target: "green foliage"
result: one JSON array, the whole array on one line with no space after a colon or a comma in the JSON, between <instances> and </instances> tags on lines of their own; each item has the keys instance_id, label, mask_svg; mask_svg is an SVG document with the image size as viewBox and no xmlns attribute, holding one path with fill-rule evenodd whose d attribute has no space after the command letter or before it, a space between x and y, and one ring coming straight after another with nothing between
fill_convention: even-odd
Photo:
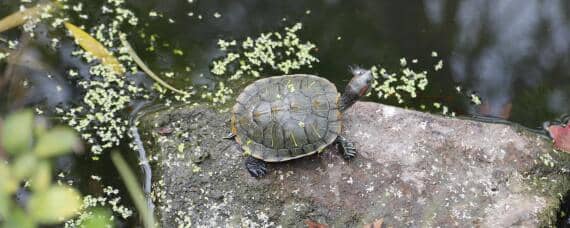
<instances>
[{"instance_id":1,"label":"green foliage","mask_svg":"<svg viewBox=\"0 0 570 228\"><path fill-rule=\"evenodd\" d=\"M110 221L112 221L112 217L111 213L107 210L102 209L98 208L100 209L95 209L91 211L90 216L84 221L82 223L80 227L85 228L96 228L107 227L111 226Z\"/></svg>"},{"instance_id":2,"label":"green foliage","mask_svg":"<svg viewBox=\"0 0 570 228\"><path fill-rule=\"evenodd\" d=\"M33 184L31 186L32 190L39 192L48 190L52 180L51 175L51 167L50 163L46 161L43 161L38 164L37 170L34 174L30 179Z\"/></svg>"},{"instance_id":3,"label":"green foliage","mask_svg":"<svg viewBox=\"0 0 570 228\"><path fill-rule=\"evenodd\" d=\"M56 128L52 130L41 136L35 148L34 147L34 152L37 156L46 158L51 156L55 156L64 154L70 151L71 148L79 141L77 135L72 131L66 128Z\"/></svg>"},{"instance_id":4,"label":"green foliage","mask_svg":"<svg viewBox=\"0 0 570 228\"><path fill-rule=\"evenodd\" d=\"M11 168L13 177L14 177L18 180L22 180L27 178L32 175L34 171L34 167L36 167L38 160L36 156L34 156L34 154L27 153L19 156L15 158L13 164Z\"/></svg>"},{"instance_id":5,"label":"green foliage","mask_svg":"<svg viewBox=\"0 0 570 228\"><path fill-rule=\"evenodd\" d=\"M0 157L0 227L36 227L41 224L57 224L76 215L82 205L82 198L78 191L70 187L52 184L52 172L50 163L48 159L54 156L70 153L73 146L79 143L79 139L72 129L63 128L45 129L41 127L34 128L34 117L31 111L26 110L11 114L6 119L1 130L2 134L0 147L4 149L10 157ZM14 201L14 195L24 181L29 188L24 187L26 191L30 191L30 198L26 205L22 207Z\"/></svg>"},{"instance_id":6,"label":"green foliage","mask_svg":"<svg viewBox=\"0 0 570 228\"><path fill-rule=\"evenodd\" d=\"M11 227L28 228L32 228L36 226L33 220L27 218L26 214L24 212L21 208L17 208L11 213L10 217L6 217L5 227Z\"/></svg>"},{"instance_id":7,"label":"green foliage","mask_svg":"<svg viewBox=\"0 0 570 228\"><path fill-rule=\"evenodd\" d=\"M6 194L4 194L0 193L0 218L6 217L7 214L10 207L9 196Z\"/></svg>"},{"instance_id":8,"label":"green foliage","mask_svg":"<svg viewBox=\"0 0 570 228\"><path fill-rule=\"evenodd\" d=\"M2 131L2 139L3 147L8 153L15 154L22 152L26 148L30 145L32 138L32 134L33 114L30 110L26 110L15 113L6 118Z\"/></svg>"},{"instance_id":9,"label":"green foliage","mask_svg":"<svg viewBox=\"0 0 570 228\"><path fill-rule=\"evenodd\" d=\"M63 222L64 219L71 217L77 212L81 205L80 194L74 189L69 187L59 186L54 186L43 192L38 192L32 195L30 198L28 206L30 215L35 221L46 224L50 224Z\"/></svg>"}]
</instances>

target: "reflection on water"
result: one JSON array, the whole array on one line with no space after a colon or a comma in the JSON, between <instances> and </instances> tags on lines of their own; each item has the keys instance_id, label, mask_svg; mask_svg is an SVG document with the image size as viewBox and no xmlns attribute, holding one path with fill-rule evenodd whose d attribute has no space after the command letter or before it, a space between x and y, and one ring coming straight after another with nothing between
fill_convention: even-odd
<instances>
[{"instance_id":1,"label":"reflection on water","mask_svg":"<svg viewBox=\"0 0 570 228\"><path fill-rule=\"evenodd\" d=\"M484 114L508 118L510 113L504 113L513 105L513 111L518 121L527 122L518 118L525 115L546 116L542 113L557 114L569 111L567 105L569 101L568 86L570 36L568 12L568 5L566 1L535 1L522 4L518 1L466 0L459 3L454 17L457 33L454 37L453 49L449 56L453 78L460 83L469 83L472 89L477 91L486 103ZM443 9L452 1L436 0L426 0L426 12L431 22L437 25L441 24ZM533 105L543 108L534 113L522 114L527 111L524 107ZM545 94L537 94L531 91L546 86L546 90L540 90ZM540 97L529 97L524 94L530 92Z\"/></svg>"}]
</instances>

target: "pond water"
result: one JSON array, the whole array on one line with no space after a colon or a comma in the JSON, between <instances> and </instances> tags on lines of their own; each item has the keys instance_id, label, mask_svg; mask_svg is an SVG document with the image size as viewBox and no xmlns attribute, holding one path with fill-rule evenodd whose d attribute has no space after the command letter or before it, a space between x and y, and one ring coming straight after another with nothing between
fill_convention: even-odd
<instances>
[{"instance_id":1,"label":"pond water","mask_svg":"<svg viewBox=\"0 0 570 228\"><path fill-rule=\"evenodd\" d=\"M156 72L175 72L175 77L164 79L179 88L206 84L211 89L219 82L228 79L210 74L213 60L224 55L217 46L218 39L241 40L248 36L254 37L263 32L279 31L300 21L304 28L297 33L302 40L313 42L318 47L313 54L321 61L310 68L305 67L293 72L316 74L333 81L340 89L350 80L349 66L358 65L365 67L379 65L393 71L399 70L401 57L419 60L414 69L432 69L437 61L430 55L435 50L444 63L443 70L428 73L429 84L425 91L419 91L418 96L401 104L391 99L386 100L371 96L367 100L421 110L422 105L426 105L428 111L437 112L432 103L441 103L460 116L483 116L506 120L539 130L543 121L553 119L565 113L570 113L570 13L570 4L566 1L530 1L522 4L518 1L469 0L457 1L442 0L404 1L346 1L334 0L312 1L246 1L196 0L192 1L170 0L132 0L126 2L126 8L131 9L139 19L139 26L125 31L142 59ZM85 68L77 58L69 56L73 48L69 40L63 42L57 51L49 51L31 39L29 57L31 62L15 67L11 64L0 64L0 109L4 113L15 108L40 104L44 107L72 101L79 95L63 76L69 67ZM85 156L61 159L69 168L61 168L73 176L84 192L100 192L89 177L94 173L102 177L104 181L126 193L109 159L104 155L96 162ZM105 15L101 16L100 1L84 1L83 10L93 17L87 20L71 15L70 19L87 26L105 22ZM20 1L0 1L0 17L19 9ZM10 83L19 77L28 77L34 86L27 90L22 90ZM468 94L474 93L481 98L482 104L476 106L463 94L456 92L457 85ZM0 33L1 39L20 39L20 29ZM129 151L131 164L137 164L135 154L125 146L120 149ZM45 79L46 68L58 83ZM58 85L64 85L63 93L53 93ZM144 49L155 42L155 51ZM173 49L184 51L182 56L173 53ZM148 41L152 34L157 37L155 41ZM270 75L278 72L269 71L262 75ZM160 16L148 16L154 11ZM74 4L81 1L69 0Z\"/></svg>"},{"instance_id":2,"label":"pond water","mask_svg":"<svg viewBox=\"0 0 570 228\"><path fill-rule=\"evenodd\" d=\"M142 16L142 20L149 24L148 30L158 34L163 39L188 53L182 60L167 56L160 52L145 54L143 59L158 70L180 69L189 64L193 70L190 75L195 83L205 83L199 78L202 73L209 79L212 59L221 55L216 45L218 39L241 39L264 32L279 30L296 22L302 22L304 29L299 32L302 39L314 42L317 46L316 56L321 60L313 69L304 69L297 72L312 73L328 78L342 88L349 79L348 66L353 65L369 66L379 64L389 69L397 69L401 57L419 59L419 69L429 69L435 62L430 56L431 51L437 51L444 61L444 70L430 74L428 90L418 94L418 98L404 105L417 108L421 104L441 102L460 115L476 114L499 117L533 128L539 127L544 120L551 119L570 111L569 53L570 49L569 5L563 1L536 2L528 4L519 4L515 1L447 1L433 0L410 3L371 1L291 1L279 3L259 1L229 2L219 1L197 1L192 4L182 4L178 1L133 1L133 7L139 15L146 15L149 11L154 10L174 19L176 23L170 23L165 19L155 19ZM472 106L469 101L457 96L456 86L475 92L484 103L478 107ZM395 101L369 98L376 101L398 105ZM193 17L187 16L189 12L195 13ZM221 17L215 18L214 13L219 13Z\"/></svg>"}]
</instances>

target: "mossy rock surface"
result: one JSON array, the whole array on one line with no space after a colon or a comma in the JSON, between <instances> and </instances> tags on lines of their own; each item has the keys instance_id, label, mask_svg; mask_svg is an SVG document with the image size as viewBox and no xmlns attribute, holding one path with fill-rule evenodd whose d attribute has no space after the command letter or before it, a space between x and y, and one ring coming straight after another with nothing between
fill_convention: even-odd
<instances>
[{"instance_id":1,"label":"mossy rock surface","mask_svg":"<svg viewBox=\"0 0 570 228\"><path fill-rule=\"evenodd\" d=\"M332 146L319 154L287 162L268 164L269 174L261 179L252 178L242 165L244 158L233 141L221 139L229 133L229 114L198 106L185 106L150 112L141 117L139 127L148 152L153 155L153 188L157 212L164 227L171 227L184 223L208 226L249 226L270 227L280 225L284 227L305 227L307 221L327 224L331 227L358 226L382 219L386 225L397 227L445 227L466 226L499 227L521 226L526 227L553 226L557 218L561 198L570 190L570 160L567 154L552 151L551 142L543 136L535 134L515 125L486 123L434 115L368 102L358 102L345 113L343 134L355 143L359 153L356 159L346 162Z\"/></svg>"}]
</instances>

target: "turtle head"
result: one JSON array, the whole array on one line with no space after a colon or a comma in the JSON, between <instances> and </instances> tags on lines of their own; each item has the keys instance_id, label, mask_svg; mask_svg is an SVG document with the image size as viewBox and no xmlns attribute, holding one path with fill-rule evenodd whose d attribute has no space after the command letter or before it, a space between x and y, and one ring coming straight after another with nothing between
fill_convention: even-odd
<instances>
[{"instance_id":1,"label":"turtle head","mask_svg":"<svg viewBox=\"0 0 570 228\"><path fill-rule=\"evenodd\" d=\"M365 69L358 67L354 67L350 69L353 76L347 87L345 92L355 93L360 97L364 96L368 91L372 83L373 76L370 70Z\"/></svg>"},{"instance_id":2,"label":"turtle head","mask_svg":"<svg viewBox=\"0 0 570 228\"><path fill-rule=\"evenodd\" d=\"M364 69L359 67L351 67L351 72L353 76L352 78L346 87L344 93L341 98L339 106L341 111L345 110L355 103L359 99L366 94L369 90L371 86L373 78L371 70Z\"/></svg>"}]
</instances>

